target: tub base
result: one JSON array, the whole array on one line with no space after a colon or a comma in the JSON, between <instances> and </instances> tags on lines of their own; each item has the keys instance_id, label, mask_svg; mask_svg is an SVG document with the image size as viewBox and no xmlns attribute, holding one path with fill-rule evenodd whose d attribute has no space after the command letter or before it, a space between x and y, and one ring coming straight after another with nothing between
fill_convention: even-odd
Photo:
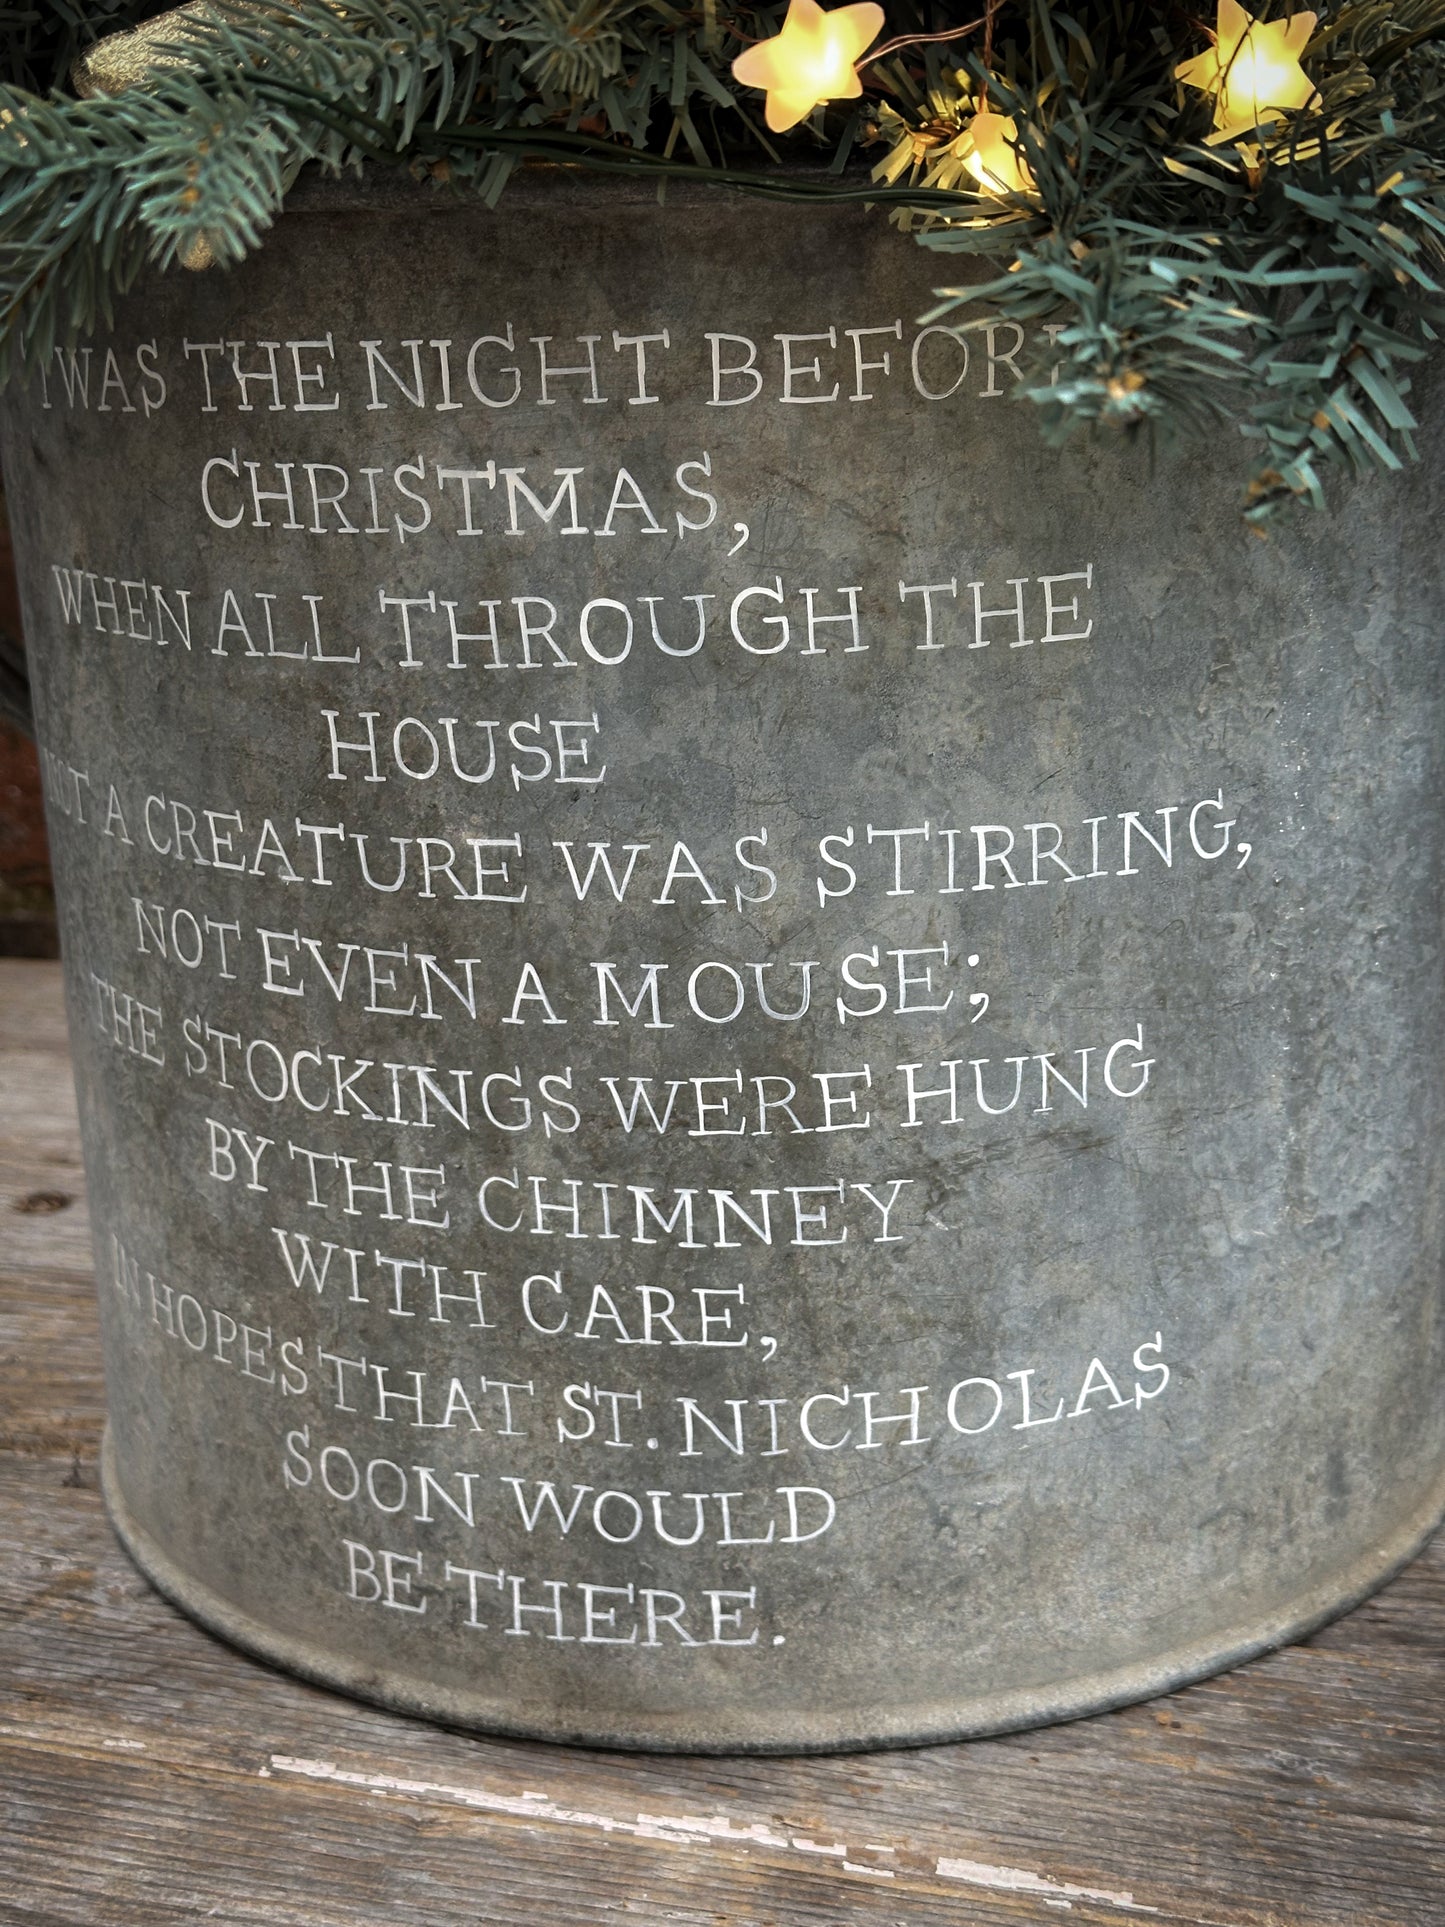
<instances>
[{"instance_id":1,"label":"tub base","mask_svg":"<svg viewBox=\"0 0 1445 1927\"><path fill-rule=\"evenodd\" d=\"M131 1516L120 1483L108 1426L100 1459L102 1490L111 1522L124 1548L144 1576L191 1619L249 1655L315 1684L400 1713L472 1732L616 1750L726 1755L807 1754L944 1744L1081 1718L1150 1699L1222 1672L1309 1635L1379 1591L1418 1555L1445 1518L1445 1474L1420 1509L1342 1573L1336 1583L1306 1591L1287 1611L1227 1628L1214 1638L1160 1653L1135 1664L1061 1683L1052 1689L1017 1690L933 1704L907 1704L887 1713L780 1714L764 1721L751 1710L734 1721L713 1707L702 1720L691 1715L519 1717L504 1701L482 1693L458 1693L400 1673L385 1672L276 1631L234 1607L181 1570Z\"/></svg>"}]
</instances>

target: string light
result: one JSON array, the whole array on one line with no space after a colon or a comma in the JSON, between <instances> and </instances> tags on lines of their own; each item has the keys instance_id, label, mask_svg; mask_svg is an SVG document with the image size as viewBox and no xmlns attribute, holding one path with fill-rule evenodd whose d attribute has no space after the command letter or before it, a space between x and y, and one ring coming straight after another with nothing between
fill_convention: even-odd
<instances>
[{"instance_id":1,"label":"string light","mask_svg":"<svg viewBox=\"0 0 1445 1927\"><path fill-rule=\"evenodd\" d=\"M732 73L740 83L766 91L765 121L771 132L787 132L825 101L858 97L863 90L856 63L884 27L884 9L870 0L825 11L812 0L791 0L781 33L744 51L733 62Z\"/></svg>"},{"instance_id":2,"label":"string light","mask_svg":"<svg viewBox=\"0 0 1445 1927\"><path fill-rule=\"evenodd\" d=\"M1264 23L1254 18L1235 0L1218 0L1215 47L1176 66L1176 79L1214 97L1214 122L1220 138L1282 120L1291 112L1307 107L1316 97L1315 87L1300 65L1300 57L1311 38L1318 15L1307 11Z\"/></svg>"},{"instance_id":3,"label":"string light","mask_svg":"<svg viewBox=\"0 0 1445 1927\"><path fill-rule=\"evenodd\" d=\"M973 178L989 193L997 196L1034 193L1038 187L1035 176L1018 148L1018 127L1014 117L1000 115L984 106L972 119L967 130L972 142L972 151L965 156L964 165Z\"/></svg>"}]
</instances>

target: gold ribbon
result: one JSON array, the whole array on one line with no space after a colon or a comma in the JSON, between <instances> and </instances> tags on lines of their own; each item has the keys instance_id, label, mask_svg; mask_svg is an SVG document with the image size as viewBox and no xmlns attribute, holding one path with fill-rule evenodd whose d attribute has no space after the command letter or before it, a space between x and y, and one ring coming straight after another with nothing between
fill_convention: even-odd
<instances>
[{"instance_id":1,"label":"gold ribbon","mask_svg":"<svg viewBox=\"0 0 1445 1927\"><path fill-rule=\"evenodd\" d=\"M77 95L83 99L99 95L118 96L132 87L145 85L167 62L167 50L186 43L195 24L217 19L217 10L210 0L186 0L188 2L129 31L113 34L95 43L75 63L70 76ZM215 256L207 236L199 235L180 250L178 257L184 268L201 271L215 264Z\"/></svg>"},{"instance_id":2,"label":"gold ribbon","mask_svg":"<svg viewBox=\"0 0 1445 1927\"><path fill-rule=\"evenodd\" d=\"M71 82L81 99L103 94L114 96L148 81L157 68L165 65L167 49L186 42L195 24L216 19L217 11L210 0L191 0L129 31L113 34L95 43L73 64Z\"/></svg>"}]
</instances>

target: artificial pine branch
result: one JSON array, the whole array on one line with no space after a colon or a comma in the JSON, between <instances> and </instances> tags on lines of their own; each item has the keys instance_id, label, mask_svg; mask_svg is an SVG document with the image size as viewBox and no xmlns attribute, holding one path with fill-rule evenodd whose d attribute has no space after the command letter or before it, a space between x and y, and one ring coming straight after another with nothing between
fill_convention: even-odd
<instances>
[{"instance_id":1,"label":"artificial pine branch","mask_svg":"<svg viewBox=\"0 0 1445 1927\"><path fill-rule=\"evenodd\" d=\"M114 297L149 264L238 260L260 242L301 165L400 164L495 200L516 164L530 157L664 178L685 173L794 199L871 199L937 252L966 251L1001 270L983 286L941 291L938 312L967 327L975 305L1050 324L1059 359L1021 386L1054 440L1096 426L1236 424L1259 453L1249 513L1262 518L1290 499L1321 500L1330 465L1395 466L1412 454L1411 374L1445 323L1445 0L1330 0L1306 57L1317 103L1244 139L1214 134L1210 100L1177 80L1176 66L1204 44L1190 10L1139 0L1010 0L986 6L892 0L886 56L864 67L864 100L820 111L775 147L729 69L738 50L778 29L785 7L707 0L499 0L487 5L396 0L194 0L132 41L99 47L79 70L103 88L122 48L123 91L76 100L56 78L103 35L156 14L135 0L64 0L47 10L0 5L0 283L0 373L106 320ZM1014 118L1028 192L991 193L970 176L971 119L983 105ZM832 155L832 179L799 179L777 163ZM884 153L870 180L846 160L860 146ZM983 30L945 40L964 10Z\"/></svg>"},{"instance_id":2,"label":"artificial pine branch","mask_svg":"<svg viewBox=\"0 0 1445 1927\"><path fill-rule=\"evenodd\" d=\"M1020 200L1012 236L995 221L925 225L924 245L995 257L1006 239L1009 271L981 286L942 292L940 318L986 302L1010 317L1061 319L1055 367L1037 370L1023 388L1056 443L1087 425L1191 424L1229 417L1264 450L1251 484L1249 514L1260 521L1290 498L1322 504L1328 466L1395 468L1414 454L1410 375L1445 323L1445 69L1434 41L1445 32L1443 0L1340 0L1317 48L1318 107L1295 116L1284 135L1225 145L1213 141L1207 104L1179 96L1174 45L1149 44L1149 7L1122 0L1091 10L1089 34L1038 0L1015 26L1009 80L986 74L976 55L963 63L970 85L989 89L1018 120L1037 194Z\"/></svg>"}]
</instances>

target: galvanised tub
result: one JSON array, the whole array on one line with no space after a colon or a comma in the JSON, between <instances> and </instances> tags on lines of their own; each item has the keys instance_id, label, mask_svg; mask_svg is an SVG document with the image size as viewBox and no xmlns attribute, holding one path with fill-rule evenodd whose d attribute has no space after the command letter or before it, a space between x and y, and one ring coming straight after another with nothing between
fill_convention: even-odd
<instances>
[{"instance_id":1,"label":"galvanised tub","mask_svg":"<svg viewBox=\"0 0 1445 1927\"><path fill-rule=\"evenodd\" d=\"M237 1645L342 1690L462 1726L610 1745L736 1751L912 1744L1073 1716L1164 1690L1302 1633L1380 1585L1441 1514L1441 707L1438 459L1257 541L1236 520L1234 446L1160 459L1115 442L1050 452L1012 394L1021 330L923 326L937 265L863 210L798 215L722 193L671 199L539 173L492 211L418 191L309 190L242 270L160 279L125 301L114 336L59 355L10 407L6 440L55 850L111 1390L104 1486L119 1535L159 1588Z\"/></svg>"}]
</instances>

